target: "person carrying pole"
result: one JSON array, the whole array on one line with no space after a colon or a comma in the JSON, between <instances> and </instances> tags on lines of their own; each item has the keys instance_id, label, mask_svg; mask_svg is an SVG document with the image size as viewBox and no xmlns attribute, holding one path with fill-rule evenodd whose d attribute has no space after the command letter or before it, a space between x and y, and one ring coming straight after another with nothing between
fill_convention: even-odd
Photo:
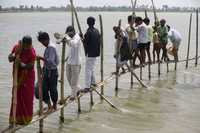
<instances>
[{"instance_id":1,"label":"person carrying pole","mask_svg":"<svg viewBox=\"0 0 200 133\"><path fill-rule=\"evenodd\" d=\"M93 17L88 17L87 19L87 23L89 27L87 30L87 32L85 33L83 41L84 45L86 59L85 74L85 88L79 92L81 92L86 93L90 91L92 89L90 89L92 85L95 86L96 86L95 74L94 71L97 57L101 56L100 55L100 51L101 37L99 31L94 27L95 23L95 18Z\"/></svg>"},{"instance_id":2,"label":"person carrying pole","mask_svg":"<svg viewBox=\"0 0 200 133\"><path fill-rule=\"evenodd\" d=\"M57 108L57 104L58 96L57 87L58 71L57 67L59 63L59 58L57 53L55 44L51 42L50 43L50 39L48 33L44 32L39 32L38 35L38 41L45 47L46 47L44 54L44 57L38 56L38 60L39 59L43 61L44 61L43 72L43 81L42 85L43 93L43 101L47 104L49 109L51 109L52 107L51 102L52 100L53 104L53 108L55 111ZM51 101L50 100L51 97Z\"/></svg>"},{"instance_id":3,"label":"person carrying pole","mask_svg":"<svg viewBox=\"0 0 200 133\"><path fill-rule=\"evenodd\" d=\"M67 45L69 46L68 55L66 59L67 64L66 67L66 74L70 87L71 85L72 92L71 90L71 95L70 100L75 100L76 97L79 90L80 90L79 81L79 77L81 69L81 52L82 42L81 38L77 32L76 34L74 27L72 26L68 26L66 30L66 34L69 35L66 37Z\"/></svg>"}]
</instances>

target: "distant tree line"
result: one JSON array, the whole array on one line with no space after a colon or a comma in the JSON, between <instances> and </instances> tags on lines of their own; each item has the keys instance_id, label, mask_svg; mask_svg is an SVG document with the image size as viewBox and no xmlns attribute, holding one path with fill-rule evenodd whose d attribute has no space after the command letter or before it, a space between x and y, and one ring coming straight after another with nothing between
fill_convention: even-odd
<instances>
[{"instance_id":1,"label":"distant tree line","mask_svg":"<svg viewBox=\"0 0 200 133\"><path fill-rule=\"evenodd\" d=\"M3 8L0 4L0 11L3 12L26 12L43 11L71 11L71 5L63 6L58 7L54 6L47 8L45 8L41 6L32 6L34 5L29 6L25 5L20 5L19 7L15 7ZM76 7L78 11L112 11L120 11L124 12L128 11L132 11L132 7L128 6L120 6L116 7L110 6L105 6L99 7L95 6L92 6L88 7ZM170 7L167 5L163 5L162 8L155 9L159 12L165 11L172 12L190 12L196 10L196 8L192 7ZM145 5L141 5L136 7L136 11L145 11L143 10L151 11L153 10L152 6ZM199 7L198 9L200 9Z\"/></svg>"}]
</instances>

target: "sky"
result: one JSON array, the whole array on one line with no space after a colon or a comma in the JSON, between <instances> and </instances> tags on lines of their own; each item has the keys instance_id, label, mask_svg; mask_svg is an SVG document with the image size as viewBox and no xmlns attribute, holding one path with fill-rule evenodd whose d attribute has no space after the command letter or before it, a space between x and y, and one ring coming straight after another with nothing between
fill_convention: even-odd
<instances>
[{"instance_id":1,"label":"sky","mask_svg":"<svg viewBox=\"0 0 200 133\"><path fill-rule=\"evenodd\" d=\"M28 5L28 6L32 5L36 6L37 5L45 7L55 6L59 6L63 5L64 6L68 4L69 4L69 0L0 0L0 5L2 5L4 7L8 7L22 5ZM74 0L75 5L77 6L81 6L85 7L90 6L102 6L106 5L119 6L130 6L131 4L131 0ZM182 6L180 7L187 6L200 7L200 0L154 0L155 4L157 7L161 7L162 5L177 6ZM151 0L137 0L139 5L144 4L151 4Z\"/></svg>"}]
</instances>

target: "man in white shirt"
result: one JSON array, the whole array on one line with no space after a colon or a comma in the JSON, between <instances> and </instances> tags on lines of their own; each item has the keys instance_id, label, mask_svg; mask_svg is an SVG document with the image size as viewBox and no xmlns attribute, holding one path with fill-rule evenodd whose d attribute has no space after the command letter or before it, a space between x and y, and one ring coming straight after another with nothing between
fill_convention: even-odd
<instances>
[{"instance_id":1,"label":"man in white shirt","mask_svg":"<svg viewBox=\"0 0 200 133\"><path fill-rule=\"evenodd\" d=\"M182 37L180 33L176 30L175 29L171 29L169 25L167 25L168 31L168 37L171 42L172 42L173 48L174 59L177 61L178 61L178 53L179 47L181 43Z\"/></svg>"},{"instance_id":2,"label":"man in white shirt","mask_svg":"<svg viewBox=\"0 0 200 133\"><path fill-rule=\"evenodd\" d=\"M140 50L142 61L143 65L145 62L145 50L147 46L148 40L148 30L146 24L144 24L143 19L140 17L136 17L135 24L136 22L136 28L138 32L138 46Z\"/></svg>"},{"instance_id":3,"label":"man in white shirt","mask_svg":"<svg viewBox=\"0 0 200 133\"><path fill-rule=\"evenodd\" d=\"M66 36L67 44L69 46L68 51L68 55L66 60L67 62L66 69L66 73L69 84L70 85L72 90L71 92L71 96L70 100L74 100L76 96L78 91L80 90L79 81L79 77L81 69L81 50L82 42L80 37L79 34L75 33L74 27L70 26L68 26L66 30L66 34L68 34L67 38Z\"/></svg>"},{"instance_id":4,"label":"man in white shirt","mask_svg":"<svg viewBox=\"0 0 200 133\"><path fill-rule=\"evenodd\" d=\"M148 58L149 63L151 63L152 62L150 52L150 46L153 39L153 29L151 25L150 27L150 19L147 17L143 20L147 27L148 31L148 44L147 42L146 50Z\"/></svg>"}]
</instances>

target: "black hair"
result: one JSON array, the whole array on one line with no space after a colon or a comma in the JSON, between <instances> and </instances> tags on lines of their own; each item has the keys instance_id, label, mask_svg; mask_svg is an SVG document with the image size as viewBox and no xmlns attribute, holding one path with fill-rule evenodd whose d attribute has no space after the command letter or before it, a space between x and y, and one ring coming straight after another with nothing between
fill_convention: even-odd
<instances>
[{"instance_id":1,"label":"black hair","mask_svg":"<svg viewBox=\"0 0 200 133\"><path fill-rule=\"evenodd\" d=\"M73 26L69 26L66 28L66 32L65 33L71 32L75 32L75 30Z\"/></svg>"},{"instance_id":2,"label":"black hair","mask_svg":"<svg viewBox=\"0 0 200 133\"><path fill-rule=\"evenodd\" d=\"M133 21L134 17L133 15L129 15L128 17L128 21L129 23Z\"/></svg>"},{"instance_id":3,"label":"black hair","mask_svg":"<svg viewBox=\"0 0 200 133\"><path fill-rule=\"evenodd\" d=\"M41 31L39 32L38 33L38 38L37 36L38 40L39 42L40 40L40 42L45 40L49 40L50 38L49 39L49 34L47 32L43 32Z\"/></svg>"},{"instance_id":4,"label":"black hair","mask_svg":"<svg viewBox=\"0 0 200 133\"><path fill-rule=\"evenodd\" d=\"M142 17L136 17L135 21L136 23L140 21L143 21Z\"/></svg>"},{"instance_id":5,"label":"black hair","mask_svg":"<svg viewBox=\"0 0 200 133\"><path fill-rule=\"evenodd\" d=\"M88 17L87 20L87 24L90 26L94 26L95 22L95 18L93 17Z\"/></svg>"},{"instance_id":6,"label":"black hair","mask_svg":"<svg viewBox=\"0 0 200 133\"><path fill-rule=\"evenodd\" d=\"M32 44L32 40L31 36L27 35L23 37L22 40L22 44Z\"/></svg>"},{"instance_id":7,"label":"black hair","mask_svg":"<svg viewBox=\"0 0 200 133\"><path fill-rule=\"evenodd\" d=\"M169 25L168 24L167 27L170 32L171 27Z\"/></svg>"},{"instance_id":8,"label":"black hair","mask_svg":"<svg viewBox=\"0 0 200 133\"><path fill-rule=\"evenodd\" d=\"M143 22L147 25L150 23L150 19L147 17L145 18L144 18Z\"/></svg>"}]
</instances>

